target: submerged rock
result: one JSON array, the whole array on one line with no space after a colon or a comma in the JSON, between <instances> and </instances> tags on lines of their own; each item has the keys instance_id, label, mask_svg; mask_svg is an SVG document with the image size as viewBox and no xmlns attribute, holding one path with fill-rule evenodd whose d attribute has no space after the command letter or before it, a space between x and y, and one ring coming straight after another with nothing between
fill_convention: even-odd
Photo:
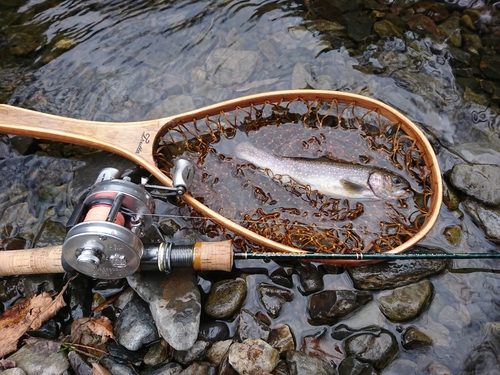
<instances>
[{"instance_id":1,"label":"submerged rock","mask_svg":"<svg viewBox=\"0 0 500 375\"><path fill-rule=\"evenodd\" d=\"M303 339L302 345L300 349L305 353L311 356L319 358L325 361L335 368L344 360L345 354L339 343L319 337L309 336Z\"/></svg>"},{"instance_id":2,"label":"submerged rock","mask_svg":"<svg viewBox=\"0 0 500 375\"><path fill-rule=\"evenodd\" d=\"M346 358L340 365L338 369L339 375L376 375L377 373L376 371L370 364L362 362L355 358L351 356Z\"/></svg>"},{"instance_id":3,"label":"submerged rock","mask_svg":"<svg viewBox=\"0 0 500 375\"><path fill-rule=\"evenodd\" d=\"M389 319L395 321L406 321L414 318L428 306L432 294L433 288L432 284L427 280L423 280L415 284L398 288L389 294L378 298L379 306L382 313Z\"/></svg>"},{"instance_id":4,"label":"submerged rock","mask_svg":"<svg viewBox=\"0 0 500 375\"><path fill-rule=\"evenodd\" d=\"M293 375L311 374L320 375L338 375L336 369L326 362L318 358L309 355L299 351L293 350L287 351L286 360L290 369L290 374Z\"/></svg>"},{"instance_id":5,"label":"submerged rock","mask_svg":"<svg viewBox=\"0 0 500 375\"><path fill-rule=\"evenodd\" d=\"M288 351L295 349L295 343L289 326L285 324L279 324L271 330L268 340L268 342L273 348L277 349L280 355L282 355Z\"/></svg>"},{"instance_id":6,"label":"submerged rock","mask_svg":"<svg viewBox=\"0 0 500 375\"><path fill-rule=\"evenodd\" d=\"M131 287L148 303L160 335L176 350L187 350L195 343L198 333L201 310L200 294L197 285L195 270L181 269L174 269L171 274L152 272L137 273L127 278Z\"/></svg>"},{"instance_id":7,"label":"submerged rock","mask_svg":"<svg viewBox=\"0 0 500 375\"><path fill-rule=\"evenodd\" d=\"M492 208L479 203L471 199L467 199L464 203L465 208L472 218L474 222L482 228L485 233L486 237L491 241L500 242L500 227L498 224L500 221L500 208Z\"/></svg>"},{"instance_id":8,"label":"submerged rock","mask_svg":"<svg viewBox=\"0 0 500 375\"><path fill-rule=\"evenodd\" d=\"M347 355L356 357L360 361L368 363L378 370L387 367L399 352L399 347L396 338L391 332L381 328L379 333L366 332L354 335L348 338L345 343L345 347Z\"/></svg>"},{"instance_id":9,"label":"submerged rock","mask_svg":"<svg viewBox=\"0 0 500 375\"><path fill-rule=\"evenodd\" d=\"M452 184L458 189L468 195L484 203L491 205L500 205L500 166L496 165L476 164L477 165L463 164L456 164L451 171L450 179Z\"/></svg>"},{"instance_id":10,"label":"submerged rock","mask_svg":"<svg viewBox=\"0 0 500 375\"><path fill-rule=\"evenodd\" d=\"M215 50L207 57L206 66L207 78L218 85L225 86L229 86L235 84L240 84L246 81L254 71L258 61L259 61L259 55L253 51L238 50L227 48L220 48Z\"/></svg>"},{"instance_id":11,"label":"submerged rock","mask_svg":"<svg viewBox=\"0 0 500 375\"><path fill-rule=\"evenodd\" d=\"M433 340L428 336L424 333L414 327L409 327L404 333L402 337L402 343L403 347L407 350L411 350L416 349L427 346L431 346L433 344Z\"/></svg>"},{"instance_id":12,"label":"submerged rock","mask_svg":"<svg viewBox=\"0 0 500 375\"><path fill-rule=\"evenodd\" d=\"M278 317L282 307L285 302L291 302L293 299L293 293L289 290L281 288L263 283L259 285L259 289L261 300L266 310L272 318Z\"/></svg>"},{"instance_id":13,"label":"submerged rock","mask_svg":"<svg viewBox=\"0 0 500 375\"><path fill-rule=\"evenodd\" d=\"M353 312L366 304L372 300L372 296L371 293L364 291L342 290L327 290L313 295L309 301L308 308L311 320L311 324L335 324L341 318Z\"/></svg>"},{"instance_id":14,"label":"submerged rock","mask_svg":"<svg viewBox=\"0 0 500 375\"><path fill-rule=\"evenodd\" d=\"M354 285L357 289L372 290L379 290L390 289L414 283L426 277L440 273L445 269L447 262L442 260L420 259L409 259L407 260L397 260L364 266L354 267L347 268L350 276L354 283ZM428 249L420 247L415 247L408 253L444 253L444 251L439 249Z\"/></svg>"},{"instance_id":15,"label":"submerged rock","mask_svg":"<svg viewBox=\"0 0 500 375\"><path fill-rule=\"evenodd\" d=\"M268 326L258 319L249 311L245 309L242 309L239 316L238 335L241 341L243 341L249 338L258 338L267 341L269 337L271 330Z\"/></svg>"},{"instance_id":16,"label":"submerged rock","mask_svg":"<svg viewBox=\"0 0 500 375\"><path fill-rule=\"evenodd\" d=\"M301 285L303 289L301 292L306 295L317 292L323 289L324 285L322 275L319 269L315 265L311 264L307 264L296 267L296 271L299 276Z\"/></svg>"}]
</instances>

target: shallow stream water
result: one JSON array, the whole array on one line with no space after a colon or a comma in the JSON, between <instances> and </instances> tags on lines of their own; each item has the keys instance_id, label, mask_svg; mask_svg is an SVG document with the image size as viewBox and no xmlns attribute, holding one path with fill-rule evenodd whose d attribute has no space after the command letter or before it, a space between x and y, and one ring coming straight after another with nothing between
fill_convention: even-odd
<instances>
[{"instance_id":1,"label":"shallow stream water","mask_svg":"<svg viewBox=\"0 0 500 375\"><path fill-rule=\"evenodd\" d=\"M434 146L444 176L458 163L500 164L500 121L498 115L500 72L487 72L479 62L480 58L468 50L469 58L460 58L451 36L437 36L427 29L406 29L404 12L396 13L396 6L416 8L411 1L384 1L376 2L311 0L299 1L135 1L75 1L11 0L0 5L0 102L73 118L109 121L134 121L164 117L248 94L285 89L313 88L354 92L380 100L400 111L420 126ZM424 351L401 351L396 361L381 374L398 374L407 359L418 365L413 373L425 373L433 362L444 364L455 374L471 368L479 369L484 358L476 352L489 341L488 324L500 320L499 264L495 261L456 261L445 273L431 279L435 289L431 306L417 320L408 323L426 327L438 337L431 349ZM0 199L1 237L4 246L11 237L23 238L27 247L35 244L46 217L62 223L70 215L72 190L66 187L68 180L56 181L51 177L51 188L44 190L26 183L11 183L8 197L26 195L38 202L37 211L8 211L13 198ZM432 230L420 244L453 252L484 251L498 249L460 206L442 205L439 219ZM456 33L484 35L491 32L498 37L499 6L490 1L435 2L462 17ZM20 168L18 152L9 147L1 149L1 166L18 174L27 173L30 177L47 169L67 171L78 167L76 160L67 165L61 161L57 167L43 160L43 168ZM399 15L405 37L381 37L363 28L364 23L378 20L381 12ZM377 324L395 331L399 327L382 319L374 301L359 313L342 322L356 328ZM297 339L320 330L308 324L303 308L295 306L297 311L285 308L278 319L292 327ZM347 273L325 276L325 289L352 288ZM475 31L467 30L463 18L467 10L474 10L480 15ZM261 274L247 277L248 289L266 279ZM459 235L452 242L447 235L449 228L459 228ZM250 309L258 298L256 293L247 297L246 307ZM256 267L267 267L270 273L274 264L258 263ZM479 83L490 82L492 89L481 89ZM498 50L484 42L494 57ZM440 316L443 311L452 312L448 320ZM29 186L14 193L15 186ZM72 153L73 160L83 156Z\"/></svg>"}]
</instances>

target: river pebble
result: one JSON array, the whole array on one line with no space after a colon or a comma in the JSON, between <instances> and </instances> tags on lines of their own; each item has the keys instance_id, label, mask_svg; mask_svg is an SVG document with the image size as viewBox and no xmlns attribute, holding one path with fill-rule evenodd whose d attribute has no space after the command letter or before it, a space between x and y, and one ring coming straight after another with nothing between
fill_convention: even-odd
<instances>
[{"instance_id":1,"label":"river pebble","mask_svg":"<svg viewBox=\"0 0 500 375\"><path fill-rule=\"evenodd\" d=\"M360 361L354 357L351 356L346 358L340 365L338 369L339 375L376 375L377 373L376 371L370 364Z\"/></svg>"},{"instance_id":2,"label":"river pebble","mask_svg":"<svg viewBox=\"0 0 500 375\"><path fill-rule=\"evenodd\" d=\"M279 352L261 339L249 338L240 343L235 343L230 347L228 356L230 365L241 375L251 375L264 372L271 372L277 364L279 360Z\"/></svg>"},{"instance_id":3,"label":"river pebble","mask_svg":"<svg viewBox=\"0 0 500 375\"><path fill-rule=\"evenodd\" d=\"M402 337L402 343L403 347L407 350L412 350L420 348L427 346L431 346L433 343L432 339L424 333L414 327L408 327L405 331Z\"/></svg>"},{"instance_id":4,"label":"river pebble","mask_svg":"<svg viewBox=\"0 0 500 375\"><path fill-rule=\"evenodd\" d=\"M300 291L305 295L308 295L313 293L318 292L324 288L323 276L317 266L310 264L306 265L299 266L295 268L295 269L299 276L300 280L300 285L304 288Z\"/></svg>"},{"instance_id":5,"label":"river pebble","mask_svg":"<svg viewBox=\"0 0 500 375\"><path fill-rule=\"evenodd\" d=\"M149 346L147 351L143 359L144 364L148 366L155 366L165 361L169 358L169 353L167 350L168 345L165 341L161 340Z\"/></svg>"},{"instance_id":6,"label":"river pebble","mask_svg":"<svg viewBox=\"0 0 500 375\"><path fill-rule=\"evenodd\" d=\"M114 333L117 340L120 344L129 350L134 351L158 339L159 338L158 333L154 320L146 303L139 298L135 298L127 304L115 322L114 329Z\"/></svg>"},{"instance_id":7,"label":"river pebble","mask_svg":"<svg viewBox=\"0 0 500 375\"><path fill-rule=\"evenodd\" d=\"M295 342L289 326L285 324L277 324L271 331L268 338L268 343L274 348L278 350L280 356L285 355L287 351L295 349Z\"/></svg>"},{"instance_id":8,"label":"river pebble","mask_svg":"<svg viewBox=\"0 0 500 375\"><path fill-rule=\"evenodd\" d=\"M286 360L289 366L291 375L303 375L307 374L326 375L338 375L336 369L326 362L318 358L314 357L302 352L294 350L289 350L286 355Z\"/></svg>"},{"instance_id":9,"label":"river pebble","mask_svg":"<svg viewBox=\"0 0 500 375\"><path fill-rule=\"evenodd\" d=\"M28 374L47 374L56 375L63 374L71 366L66 356L59 350L61 349L60 342L35 338L31 338L26 341L26 344L16 352L8 357L7 359L15 362L16 366L20 368Z\"/></svg>"},{"instance_id":10,"label":"river pebble","mask_svg":"<svg viewBox=\"0 0 500 375\"><path fill-rule=\"evenodd\" d=\"M229 348L233 342L233 340L227 340L223 341L219 341L215 343L207 350L207 354L206 356L208 360L212 363L216 365L219 365L228 352Z\"/></svg>"},{"instance_id":11,"label":"river pebble","mask_svg":"<svg viewBox=\"0 0 500 375\"><path fill-rule=\"evenodd\" d=\"M220 319L230 318L237 313L243 302L246 296L247 288L245 281L242 279L238 279L234 280L222 280L214 284L211 289L204 307L204 311L209 315L215 318Z\"/></svg>"},{"instance_id":12,"label":"river pebble","mask_svg":"<svg viewBox=\"0 0 500 375\"><path fill-rule=\"evenodd\" d=\"M351 313L360 308L372 300L373 298L370 292L365 291L347 290L327 290L313 295L309 301L308 308L312 324L333 324L337 323L339 319Z\"/></svg>"},{"instance_id":13,"label":"river pebble","mask_svg":"<svg viewBox=\"0 0 500 375\"><path fill-rule=\"evenodd\" d=\"M205 358L206 352L211 343L204 341L197 341L187 350L182 351L174 350L174 351L172 356L174 360L182 365L189 365L195 361L199 361Z\"/></svg>"},{"instance_id":14,"label":"river pebble","mask_svg":"<svg viewBox=\"0 0 500 375\"><path fill-rule=\"evenodd\" d=\"M274 318L278 317L284 303L293 301L293 293L287 289L265 284L260 284L258 287L262 303L264 307L271 317Z\"/></svg>"},{"instance_id":15,"label":"river pebble","mask_svg":"<svg viewBox=\"0 0 500 375\"><path fill-rule=\"evenodd\" d=\"M144 273L137 273L127 278L130 285L148 304L160 335L174 348L178 350L189 350L196 340L200 323L201 301L200 293L197 287L196 276L193 270L177 269L169 274L152 272Z\"/></svg>"},{"instance_id":16,"label":"river pebble","mask_svg":"<svg viewBox=\"0 0 500 375\"><path fill-rule=\"evenodd\" d=\"M389 331L381 328L378 333L369 332L365 333L358 333L351 336L346 340L345 344L346 354L349 356L353 356L362 361L370 364L375 368L380 370L388 366L393 359L395 358L399 351L399 346L396 337Z\"/></svg>"},{"instance_id":17,"label":"river pebble","mask_svg":"<svg viewBox=\"0 0 500 375\"><path fill-rule=\"evenodd\" d=\"M432 284L427 280L423 280L419 282L411 285L398 288L391 292L390 294L379 296L378 301L381 312L389 319L395 321L405 321L410 320L416 317L428 306L433 290Z\"/></svg>"},{"instance_id":18,"label":"river pebble","mask_svg":"<svg viewBox=\"0 0 500 375\"><path fill-rule=\"evenodd\" d=\"M241 309L239 317L238 330L238 335L241 341L251 338L258 338L267 341L269 337L271 330L268 325L264 323L253 314L249 311L245 309Z\"/></svg>"}]
</instances>

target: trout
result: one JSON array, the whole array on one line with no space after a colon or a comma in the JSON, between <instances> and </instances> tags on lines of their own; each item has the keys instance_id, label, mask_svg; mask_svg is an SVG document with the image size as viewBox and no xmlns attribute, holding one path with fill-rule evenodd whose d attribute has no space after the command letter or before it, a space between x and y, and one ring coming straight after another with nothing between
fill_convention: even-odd
<instances>
[{"instance_id":1,"label":"trout","mask_svg":"<svg viewBox=\"0 0 500 375\"><path fill-rule=\"evenodd\" d=\"M292 180L300 184L308 186L319 193L335 198L360 199L374 199L391 200L399 198L407 192L410 186L407 180L399 175L384 169L368 166L335 162L330 160L301 158L281 156L259 149L247 141L237 145L235 149L235 156L248 162L259 168L270 170L276 176L281 176L281 181L286 183Z\"/></svg>"}]
</instances>

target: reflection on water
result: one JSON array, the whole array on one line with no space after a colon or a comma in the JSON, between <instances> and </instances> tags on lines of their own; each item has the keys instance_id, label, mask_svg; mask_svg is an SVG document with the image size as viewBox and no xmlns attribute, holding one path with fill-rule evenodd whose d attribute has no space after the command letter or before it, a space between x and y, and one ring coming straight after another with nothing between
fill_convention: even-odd
<instances>
[{"instance_id":1,"label":"reflection on water","mask_svg":"<svg viewBox=\"0 0 500 375\"><path fill-rule=\"evenodd\" d=\"M435 146L443 172L448 172L454 164L465 162L500 164L500 122L498 116L498 3L480 0L463 0L438 2L418 8L412 2L396 1L367 2L310 0L302 2L276 1L69 1L17 0L0 5L0 101L51 113L94 120L125 121L163 117L242 95L278 89L308 88L350 91L376 98L398 109L422 127ZM414 324L432 331L435 345L423 354L402 351L394 365L383 373L396 373L403 360L410 359L426 371L433 362L443 363L455 374L467 368L479 368L486 355L481 352L498 333L492 325L498 318L498 275L493 273L448 273L431 279L435 287L435 295L430 307ZM465 212L443 207L438 222L422 244L459 252L496 248ZM300 329L311 329L296 312L285 310L280 319L293 327L298 338ZM443 234L452 225L461 228L462 238L453 247ZM494 262L461 262L454 267L498 268ZM350 317L345 323L360 326L371 323L369 314ZM346 283L342 275L330 275L326 283L332 288ZM396 25L392 33L383 28L385 19ZM5 164L16 165L12 155L3 154ZM394 323L377 321L395 332ZM2 240L13 233L6 230L2 228Z\"/></svg>"}]
</instances>

